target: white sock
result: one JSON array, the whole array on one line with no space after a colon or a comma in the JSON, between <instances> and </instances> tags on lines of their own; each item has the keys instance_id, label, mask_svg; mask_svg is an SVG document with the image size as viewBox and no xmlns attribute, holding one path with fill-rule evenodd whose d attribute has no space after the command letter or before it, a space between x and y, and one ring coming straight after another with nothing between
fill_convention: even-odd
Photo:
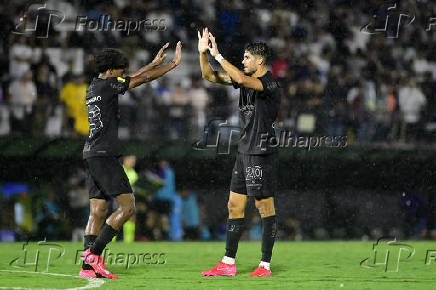
<instances>
[{"instance_id":1,"label":"white sock","mask_svg":"<svg viewBox=\"0 0 436 290\"><path fill-rule=\"evenodd\" d=\"M235 264L235 258L231 258L231 257L224 256L222 260L223 263L232 265Z\"/></svg>"},{"instance_id":2,"label":"white sock","mask_svg":"<svg viewBox=\"0 0 436 290\"><path fill-rule=\"evenodd\" d=\"M263 266L265 269L270 270L270 263L268 262L261 261L259 265L259 266Z\"/></svg>"}]
</instances>

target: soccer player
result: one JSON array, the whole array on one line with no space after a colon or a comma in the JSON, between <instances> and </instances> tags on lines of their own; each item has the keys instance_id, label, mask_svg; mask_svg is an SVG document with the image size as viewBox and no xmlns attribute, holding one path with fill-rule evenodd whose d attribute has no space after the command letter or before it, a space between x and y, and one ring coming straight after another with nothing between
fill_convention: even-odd
<instances>
[{"instance_id":1,"label":"soccer player","mask_svg":"<svg viewBox=\"0 0 436 290\"><path fill-rule=\"evenodd\" d=\"M135 210L134 196L128 179L118 159L120 155L120 146L118 138L119 109L118 104L118 94L124 94L126 90L136 87L144 83L152 81L178 66L181 60L181 41L177 43L174 59L167 64L161 65L165 58L164 50L169 46L168 42L161 48L152 62L136 71L125 76L125 70L128 66L127 58L119 51L115 49L104 49L95 56L95 65L99 76L93 79L87 90L86 103L88 109L89 129L89 135L83 150L83 157L86 161L88 169L88 175L90 206L90 215L85 232L84 243L85 250L82 257L84 261L82 268L79 274L80 277L101 277L114 279L118 278L106 269L101 253L106 246L118 232L123 225L133 214ZM108 201L113 198L117 201L118 207L116 211L106 219L106 213Z\"/></svg>"},{"instance_id":2,"label":"soccer player","mask_svg":"<svg viewBox=\"0 0 436 290\"><path fill-rule=\"evenodd\" d=\"M235 88L240 88L239 109L239 117L241 130L236 161L232 173L228 206L229 214L227 224L226 250L225 255L219 264L209 270L201 272L205 276L234 276L237 272L235 264L235 258L239 241L244 229L244 212L248 197L253 196L255 200L255 205L262 217L262 257L259 265L250 276L271 276L270 263L273 247L277 231L277 224L274 205L274 195L276 191L277 181L278 152L276 147L270 146L265 141L275 137L274 126L279 109L281 94L279 84L267 69L267 63L269 55L269 47L264 43L251 43L246 46L242 63L244 67L244 72L240 71L220 54L214 37L207 28L203 30L202 36L198 31L198 47L201 69L203 78L209 81L226 85L231 85ZM225 71L213 71L208 61L207 50L220 64Z\"/></svg>"}]
</instances>

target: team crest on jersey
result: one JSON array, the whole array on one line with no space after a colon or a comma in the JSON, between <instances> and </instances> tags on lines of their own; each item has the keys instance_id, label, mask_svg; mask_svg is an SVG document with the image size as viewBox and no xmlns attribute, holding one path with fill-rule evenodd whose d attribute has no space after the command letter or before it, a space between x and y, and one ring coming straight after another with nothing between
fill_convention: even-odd
<instances>
[{"instance_id":1,"label":"team crest on jersey","mask_svg":"<svg viewBox=\"0 0 436 290\"><path fill-rule=\"evenodd\" d=\"M117 77L117 80L124 83L125 81L125 79L121 77Z\"/></svg>"}]
</instances>

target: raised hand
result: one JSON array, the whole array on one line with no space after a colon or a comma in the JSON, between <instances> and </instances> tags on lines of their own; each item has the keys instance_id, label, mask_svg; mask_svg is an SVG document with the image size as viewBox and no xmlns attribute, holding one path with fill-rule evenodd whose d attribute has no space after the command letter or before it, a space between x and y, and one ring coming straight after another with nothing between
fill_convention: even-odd
<instances>
[{"instance_id":1,"label":"raised hand","mask_svg":"<svg viewBox=\"0 0 436 290\"><path fill-rule=\"evenodd\" d=\"M205 53L209 48L208 44L209 40L208 35L208 29L204 27L202 35L201 34L198 30L198 49L199 53Z\"/></svg>"},{"instance_id":2,"label":"raised hand","mask_svg":"<svg viewBox=\"0 0 436 290\"><path fill-rule=\"evenodd\" d=\"M173 59L173 62L177 65L179 65L181 60L181 51L182 45L180 41L178 41L176 48L175 55Z\"/></svg>"},{"instance_id":3,"label":"raised hand","mask_svg":"<svg viewBox=\"0 0 436 290\"><path fill-rule=\"evenodd\" d=\"M166 54L164 54L164 50L169 47L169 43L166 43L159 51L155 57L152 62L152 66L154 67L159 65L163 62L166 57Z\"/></svg>"},{"instance_id":4,"label":"raised hand","mask_svg":"<svg viewBox=\"0 0 436 290\"><path fill-rule=\"evenodd\" d=\"M216 43L215 38L209 31L209 39L211 43L210 44L208 47L210 54L214 57L219 54L219 53Z\"/></svg>"}]
</instances>

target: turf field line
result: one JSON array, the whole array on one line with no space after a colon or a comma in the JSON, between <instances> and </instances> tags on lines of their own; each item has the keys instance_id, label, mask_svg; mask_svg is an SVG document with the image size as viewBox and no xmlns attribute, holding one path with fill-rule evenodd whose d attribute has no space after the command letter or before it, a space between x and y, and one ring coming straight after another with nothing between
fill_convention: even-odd
<instances>
[{"instance_id":1,"label":"turf field line","mask_svg":"<svg viewBox=\"0 0 436 290\"><path fill-rule=\"evenodd\" d=\"M101 279L87 278L88 284L84 286L80 287L71 288L67 288L64 290L77 290L94 288L98 288L102 286L105 282L104 279ZM15 270L0 270L1 272L22 273L35 274L39 274L53 276L67 277L80 278L74 275L66 274L55 273L39 272L25 271ZM35 288L15 287L0 287L0 289L44 289L48 290L50 288Z\"/></svg>"}]
</instances>

